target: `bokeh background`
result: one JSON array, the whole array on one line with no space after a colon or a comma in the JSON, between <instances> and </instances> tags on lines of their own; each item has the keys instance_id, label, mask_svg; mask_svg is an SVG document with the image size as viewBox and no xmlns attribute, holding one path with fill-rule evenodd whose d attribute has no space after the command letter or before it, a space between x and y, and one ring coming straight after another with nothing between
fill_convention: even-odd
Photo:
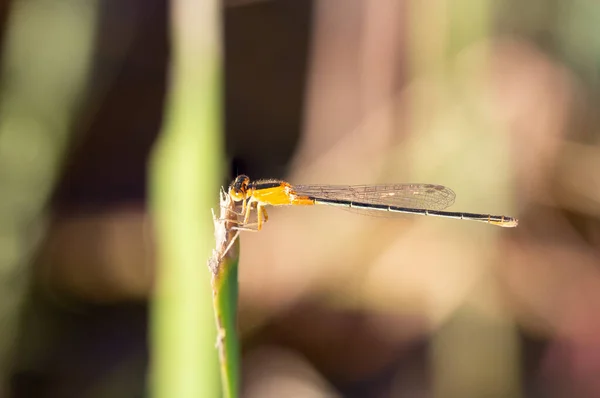
<instances>
[{"instance_id":1,"label":"bokeh background","mask_svg":"<svg viewBox=\"0 0 600 398\"><path fill-rule=\"evenodd\" d=\"M274 208L263 231L241 235L239 323L243 347L242 390L244 397L600 397L600 160L598 107L600 103L600 4L592 0L504 0L272 0L223 2L224 108L225 185L239 173L257 178L282 178L294 183L354 183L421 182L448 185L458 194L453 210L508 215L520 218L518 229L423 217L377 218L329 208ZM7 397L144 397L150 352L148 346L149 299L154 281L153 249L146 204L148 156L163 124L170 58L170 3L166 0L92 1L3 1L0 13L2 29L0 127L0 236L2 373Z\"/></svg>"}]
</instances>

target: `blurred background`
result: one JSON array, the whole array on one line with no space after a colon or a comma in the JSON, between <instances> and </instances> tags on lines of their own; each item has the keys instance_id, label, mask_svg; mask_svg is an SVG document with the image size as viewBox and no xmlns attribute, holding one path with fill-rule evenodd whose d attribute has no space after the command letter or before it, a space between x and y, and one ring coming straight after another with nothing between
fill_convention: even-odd
<instances>
[{"instance_id":1,"label":"blurred background","mask_svg":"<svg viewBox=\"0 0 600 398\"><path fill-rule=\"evenodd\" d=\"M501 214L520 218L519 228L507 229L476 223L421 217L390 218L366 217L331 208L274 208L262 232L241 234L239 323L243 347L242 390L244 397L600 397L600 125L600 4L592 0L553 1L477 0L236 0L223 2L223 46L225 59L224 136L228 174L221 177L224 186L241 172L253 178L280 178L295 183L353 184L406 182L443 184L456 191L455 211ZM163 123L170 57L170 3L166 0L63 2L34 0L1 2L0 167L1 369L7 397L144 397L148 362L148 301L153 283L153 255L146 206L148 156Z\"/></svg>"}]
</instances>

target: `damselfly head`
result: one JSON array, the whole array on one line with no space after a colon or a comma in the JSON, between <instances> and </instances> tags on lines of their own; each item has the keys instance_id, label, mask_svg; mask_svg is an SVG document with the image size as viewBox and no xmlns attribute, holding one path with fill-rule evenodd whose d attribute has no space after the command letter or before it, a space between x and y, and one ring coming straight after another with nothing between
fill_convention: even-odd
<instances>
[{"instance_id":1,"label":"damselfly head","mask_svg":"<svg viewBox=\"0 0 600 398\"><path fill-rule=\"evenodd\" d=\"M229 194L232 199L237 202L246 199L246 195L248 187L250 180L248 176L244 175L239 175L231 184L229 188Z\"/></svg>"}]
</instances>

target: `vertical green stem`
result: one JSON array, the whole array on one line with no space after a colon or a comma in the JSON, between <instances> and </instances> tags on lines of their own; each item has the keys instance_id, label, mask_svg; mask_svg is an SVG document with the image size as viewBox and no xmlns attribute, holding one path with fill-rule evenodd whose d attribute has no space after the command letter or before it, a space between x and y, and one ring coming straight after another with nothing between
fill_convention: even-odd
<instances>
[{"instance_id":1,"label":"vertical green stem","mask_svg":"<svg viewBox=\"0 0 600 398\"><path fill-rule=\"evenodd\" d=\"M239 243L237 239L239 231L234 230L236 218L234 211L236 206L228 195L224 194L221 197L219 217L215 221L215 232L216 244L213 255L208 264L213 274L212 284L213 288L213 300L215 317L218 334L217 348L218 348L224 397L229 398L237 397L239 392L239 381L240 355L239 340L237 330L238 271L239 253Z\"/></svg>"},{"instance_id":2,"label":"vertical green stem","mask_svg":"<svg viewBox=\"0 0 600 398\"><path fill-rule=\"evenodd\" d=\"M211 293L210 275L205 264L214 244L212 220L210 210L217 203L221 158L221 98L220 9L217 1L174 0L172 10L172 40L171 89L164 127L151 161L151 206L156 235L157 259L157 275L153 310L152 339L152 393L154 397L215 397L219 395L220 388Z\"/></svg>"}]
</instances>

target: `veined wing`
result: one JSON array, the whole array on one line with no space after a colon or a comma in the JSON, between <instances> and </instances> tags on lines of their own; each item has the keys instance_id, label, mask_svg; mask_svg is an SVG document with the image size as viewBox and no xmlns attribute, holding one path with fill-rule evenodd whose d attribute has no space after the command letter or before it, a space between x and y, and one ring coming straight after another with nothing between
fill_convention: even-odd
<instances>
[{"instance_id":1,"label":"veined wing","mask_svg":"<svg viewBox=\"0 0 600 398\"><path fill-rule=\"evenodd\" d=\"M455 199L455 194L451 189L444 186L432 184L381 184L379 185L301 185L293 186L294 192L298 195L324 199L337 200L367 204L374 204L419 209L442 210L452 205Z\"/></svg>"}]
</instances>

